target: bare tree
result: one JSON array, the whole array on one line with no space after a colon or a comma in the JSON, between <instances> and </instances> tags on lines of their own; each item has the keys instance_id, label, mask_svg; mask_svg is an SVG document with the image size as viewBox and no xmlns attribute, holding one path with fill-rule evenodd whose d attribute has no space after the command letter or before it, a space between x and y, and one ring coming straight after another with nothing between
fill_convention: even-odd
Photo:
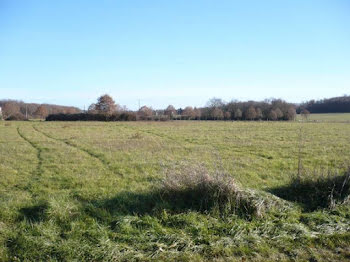
<instances>
[{"instance_id":1,"label":"bare tree","mask_svg":"<svg viewBox=\"0 0 350 262\"><path fill-rule=\"evenodd\" d=\"M255 108L252 106L251 106L246 110L245 114L245 118L249 120L254 120L257 116L257 114Z\"/></svg>"},{"instance_id":2,"label":"bare tree","mask_svg":"<svg viewBox=\"0 0 350 262\"><path fill-rule=\"evenodd\" d=\"M278 119L282 119L284 115L282 111L278 108L277 108L274 110L276 114Z\"/></svg>"},{"instance_id":3,"label":"bare tree","mask_svg":"<svg viewBox=\"0 0 350 262\"><path fill-rule=\"evenodd\" d=\"M224 114L222 110L220 108L216 107L212 110L211 115L211 117L216 120L220 120L224 118Z\"/></svg>"},{"instance_id":4,"label":"bare tree","mask_svg":"<svg viewBox=\"0 0 350 262\"><path fill-rule=\"evenodd\" d=\"M275 121L276 120L278 119L276 112L273 110L271 110L268 115L268 119L271 120Z\"/></svg>"},{"instance_id":5,"label":"bare tree","mask_svg":"<svg viewBox=\"0 0 350 262\"><path fill-rule=\"evenodd\" d=\"M153 116L153 112L152 108L150 108L146 106L143 106L139 109L138 114L141 118L141 119L145 119L143 120L151 118Z\"/></svg>"},{"instance_id":6,"label":"bare tree","mask_svg":"<svg viewBox=\"0 0 350 262\"><path fill-rule=\"evenodd\" d=\"M238 120L242 118L242 112L239 108L235 110L234 113L234 118Z\"/></svg>"},{"instance_id":7,"label":"bare tree","mask_svg":"<svg viewBox=\"0 0 350 262\"><path fill-rule=\"evenodd\" d=\"M47 117L49 113L48 114L48 110L44 105L40 105L35 112L34 115L38 117L43 119Z\"/></svg>"},{"instance_id":8,"label":"bare tree","mask_svg":"<svg viewBox=\"0 0 350 262\"><path fill-rule=\"evenodd\" d=\"M13 116L17 114L20 114L20 108L19 104L13 101L9 101L4 104L2 109L3 113L3 114L4 119L11 118L9 117Z\"/></svg>"},{"instance_id":9,"label":"bare tree","mask_svg":"<svg viewBox=\"0 0 350 262\"><path fill-rule=\"evenodd\" d=\"M306 109L304 109L301 111L301 115L303 119L308 120L309 116L310 116L310 112Z\"/></svg>"},{"instance_id":10,"label":"bare tree","mask_svg":"<svg viewBox=\"0 0 350 262\"><path fill-rule=\"evenodd\" d=\"M174 106L172 105L170 105L165 109L164 114L168 116L170 117L168 118L173 118L176 114L176 110Z\"/></svg>"},{"instance_id":11,"label":"bare tree","mask_svg":"<svg viewBox=\"0 0 350 262\"><path fill-rule=\"evenodd\" d=\"M186 117L184 118L193 119L195 117L195 113L193 108L190 106L189 106L185 108L182 113L182 116Z\"/></svg>"},{"instance_id":12,"label":"bare tree","mask_svg":"<svg viewBox=\"0 0 350 262\"><path fill-rule=\"evenodd\" d=\"M206 107L208 107L215 108L213 107L219 108L223 107L225 104L225 102L221 99L217 98L213 97L215 98L212 98L208 101L206 105L208 106Z\"/></svg>"},{"instance_id":13,"label":"bare tree","mask_svg":"<svg viewBox=\"0 0 350 262\"><path fill-rule=\"evenodd\" d=\"M294 107L289 107L287 112L286 116L288 120L295 120L296 116L296 111Z\"/></svg>"},{"instance_id":14,"label":"bare tree","mask_svg":"<svg viewBox=\"0 0 350 262\"><path fill-rule=\"evenodd\" d=\"M92 114L96 114L97 112L96 108L96 104L95 103L91 104L88 108L88 113Z\"/></svg>"},{"instance_id":15,"label":"bare tree","mask_svg":"<svg viewBox=\"0 0 350 262\"><path fill-rule=\"evenodd\" d=\"M261 109L260 108L256 108L256 118L260 120L261 119L263 118L263 114Z\"/></svg>"},{"instance_id":16,"label":"bare tree","mask_svg":"<svg viewBox=\"0 0 350 262\"><path fill-rule=\"evenodd\" d=\"M95 107L98 112L101 113L110 114L117 111L117 107L112 97L106 94L99 97Z\"/></svg>"},{"instance_id":17,"label":"bare tree","mask_svg":"<svg viewBox=\"0 0 350 262\"><path fill-rule=\"evenodd\" d=\"M227 112L224 112L224 119L226 120L230 120L231 118L231 113L229 111L225 111Z\"/></svg>"},{"instance_id":18,"label":"bare tree","mask_svg":"<svg viewBox=\"0 0 350 262\"><path fill-rule=\"evenodd\" d=\"M65 110L66 114L74 114L79 112L75 109L77 108L71 107L67 107Z\"/></svg>"},{"instance_id":19,"label":"bare tree","mask_svg":"<svg viewBox=\"0 0 350 262\"><path fill-rule=\"evenodd\" d=\"M117 104L117 111L126 112L130 111L129 110L126 105L120 106Z\"/></svg>"},{"instance_id":20,"label":"bare tree","mask_svg":"<svg viewBox=\"0 0 350 262\"><path fill-rule=\"evenodd\" d=\"M194 108L194 114L196 119L200 119L201 117L201 110L197 108Z\"/></svg>"}]
</instances>

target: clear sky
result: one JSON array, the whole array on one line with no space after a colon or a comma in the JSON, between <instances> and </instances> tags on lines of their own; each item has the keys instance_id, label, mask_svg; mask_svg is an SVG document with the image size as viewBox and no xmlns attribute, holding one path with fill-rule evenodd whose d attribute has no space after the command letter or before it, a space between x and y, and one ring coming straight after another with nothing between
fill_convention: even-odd
<instances>
[{"instance_id":1,"label":"clear sky","mask_svg":"<svg viewBox=\"0 0 350 262\"><path fill-rule=\"evenodd\" d=\"M0 0L0 98L20 99L28 102L51 103L83 107L89 105L101 94L110 93L118 103L137 110L138 102L162 109L170 103L179 108L188 105L203 106L210 97L220 97L227 101L232 99L253 100L276 97L293 102L350 94L350 0L267 0L227 1L183 0L170 1L164 0L83 1L71 0L48 1L16 0Z\"/></svg>"}]
</instances>

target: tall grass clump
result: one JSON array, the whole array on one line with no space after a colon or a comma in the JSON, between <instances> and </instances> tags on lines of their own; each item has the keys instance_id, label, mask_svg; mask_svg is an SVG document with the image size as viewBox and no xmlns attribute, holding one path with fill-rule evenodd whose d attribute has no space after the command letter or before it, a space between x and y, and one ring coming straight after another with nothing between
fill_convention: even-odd
<instances>
[{"instance_id":1,"label":"tall grass clump","mask_svg":"<svg viewBox=\"0 0 350 262\"><path fill-rule=\"evenodd\" d=\"M166 175L162 183L160 194L162 199L169 202L173 206L180 209L187 208L197 210L201 212L209 212L224 215L235 214L245 218L262 217L271 207L276 206L276 202L271 195L271 199L265 195L259 194L251 190L245 190L240 187L232 176L224 172L218 170L211 174L202 166L197 165L195 166L186 165L179 170L173 169L167 170Z\"/></svg>"}]
</instances>

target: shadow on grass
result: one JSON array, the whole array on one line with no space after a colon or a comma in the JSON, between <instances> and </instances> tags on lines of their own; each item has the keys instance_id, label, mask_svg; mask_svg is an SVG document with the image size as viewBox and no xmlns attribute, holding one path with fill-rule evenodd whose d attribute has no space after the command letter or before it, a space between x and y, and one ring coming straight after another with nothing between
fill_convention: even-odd
<instances>
[{"instance_id":1,"label":"shadow on grass","mask_svg":"<svg viewBox=\"0 0 350 262\"><path fill-rule=\"evenodd\" d=\"M111 217L123 215L155 215L160 214L161 210L167 209L166 210L173 213L178 213L188 211L195 211L205 213L210 212L215 207L213 203L205 202L199 198L194 196L194 192L182 192L176 196L165 195L159 191L152 192L137 193L131 192L122 192L116 195L115 197L107 199L94 201L88 201L84 203L86 213L91 216L103 220L107 217L111 216Z\"/></svg>"},{"instance_id":2,"label":"shadow on grass","mask_svg":"<svg viewBox=\"0 0 350 262\"><path fill-rule=\"evenodd\" d=\"M24 207L19 210L20 214L19 216L19 220L25 220L29 221L33 223L36 223L44 220L46 216L45 213L45 212L48 208L48 204L45 202L41 202L32 206L26 207Z\"/></svg>"},{"instance_id":3,"label":"shadow on grass","mask_svg":"<svg viewBox=\"0 0 350 262\"><path fill-rule=\"evenodd\" d=\"M112 198L100 200L94 200L82 201L85 212L89 215L98 219L103 220L107 217L111 216L122 215L142 215L149 214L153 213L156 206L159 205L159 199L156 194L148 193L143 193L121 192Z\"/></svg>"},{"instance_id":4,"label":"shadow on grass","mask_svg":"<svg viewBox=\"0 0 350 262\"><path fill-rule=\"evenodd\" d=\"M335 205L340 204L349 199L350 191L350 169L342 175L336 174L318 175L310 175L303 178L295 178L287 185L280 187L269 189L270 193L274 194L283 199L299 203L305 211L314 211L318 209L331 208L335 207Z\"/></svg>"},{"instance_id":5,"label":"shadow on grass","mask_svg":"<svg viewBox=\"0 0 350 262\"><path fill-rule=\"evenodd\" d=\"M83 205L83 212L88 215L102 222L113 222L114 218L120 216L135 215L144 216L142 215L159 216L165 211L170 214L177 214L192 211L204 214L210 214L214 216L221 217L235 215L243 219L250 220L254 218L262 217L268 208L267 205L276 204L271 200L262 199L261 196L257 196L243 192L238 198L231 198L214 194L210 195L205 191L189 189L185 190L180 190L173 192L165 192L156 188L155 190L142 193L126 192L122 192L111 198L99 200L80 200Z\"/></svg>"}]
</instances>

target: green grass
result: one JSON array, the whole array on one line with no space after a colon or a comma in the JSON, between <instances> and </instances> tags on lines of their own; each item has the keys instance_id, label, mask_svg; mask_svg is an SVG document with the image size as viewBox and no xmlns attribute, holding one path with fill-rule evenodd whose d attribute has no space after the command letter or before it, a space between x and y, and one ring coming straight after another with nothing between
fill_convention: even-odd
<instances>
[{"instance_id":1,"label":"green grass","mask_svg":"<svg viewBox=\"0 0 350 262\"><path fill-rule=\"evenodd\" d=\"M339 122L350 123L350 113L329 113L326 113L322 114L310 114L308 121L327 122ZM299 120L301 120L302 118L299 114L297 118Z\"/></svg>"},{"instance_id":2,"label":"green grass","mask_svg":"<svg viewBox=\"0 0 350 262\"><path fill-rule=\"evenodd\" d=\"M305 177L328 170L342 174L350 161L350 128L349 115L317 116L318 122L197 122L193 121L169 122L128 122L110 123L88 122L0 122L0 261L194 261L217 260L241 261L243 257L250 261L283 260L341 261L350 259L350 204L338 204L333 209L323 208L304 209L304 204L287 197L280 198L271 194L283 189L288 190L294 175L298 172L298 154L300 146ZM261 200L278 201L278 209L271 208L263 217L246 217L234 212L223 215L214 209L204 210L186 202L186 195L180 204L174 197L166 199L157 193L167 170L176 170L181 173L189 165L200 166L212 173L221 170L231 176L242 189L254 192Z\"/></svg>"}]
</instances>

